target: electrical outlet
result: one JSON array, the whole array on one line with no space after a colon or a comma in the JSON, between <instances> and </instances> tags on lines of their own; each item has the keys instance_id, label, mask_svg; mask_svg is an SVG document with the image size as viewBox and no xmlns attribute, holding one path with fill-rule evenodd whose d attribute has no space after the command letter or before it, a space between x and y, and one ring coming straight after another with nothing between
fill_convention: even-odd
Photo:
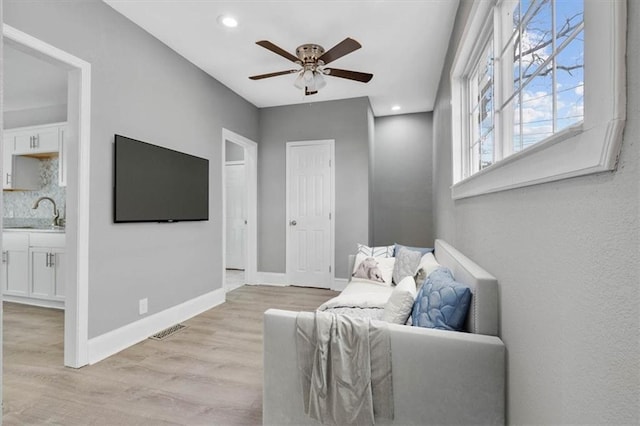
<instances>
[{"instance_id":1,"label":"electrical outlet","mask_svg":"<svg viewBox=\"0 0 640 426\"><path fill-rule=\"evenodd\" d=\"M148 309L148 298L144 298L139 300L139 315L143 315L147 313Z\"/></svg>"}]
</instances>

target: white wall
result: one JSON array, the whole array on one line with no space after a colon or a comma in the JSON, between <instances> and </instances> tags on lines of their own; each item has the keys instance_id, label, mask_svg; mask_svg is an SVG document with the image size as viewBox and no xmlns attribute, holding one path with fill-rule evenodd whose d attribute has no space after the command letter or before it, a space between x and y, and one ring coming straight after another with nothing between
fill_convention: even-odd
<instances>
[{"instance_id":1,"label":"white wall","mask_svg":"<svg viewBox=\"0 0 640 426\"><path fill-rule=\"evenodd\" d=\"M12 26L89 62L92 67L92 86L89 272L89 334L91 338L138 320L138 299L148 297L150 315L220 288L222 252L221 241L222 202L220 193L222 132L223 127L255 140L258 132L258 113L257 109L99 0L84 0L80 2L43 1L39 2L5 1L5 22ZM112 216L113 148L114 133L120 134L210 159L210 220L205 222L165 224L114 224Z\"/></svg>"},{"instance_id":2,"label":"white wall","mask_svg":"<svg viewBox=\"0 0 640 426\"><path fill-rule=\"evenodd\" d=\"M507 349L507 415L510 424L640 424L640 308L639 237L640 83L636 77L640 72L640 2L628 1L628 40L627 63L628 86L627 124L617 171L454 201L450 197L451 175L451 117L449 77L451 63L471 2L461 2L434 113L434 147L433 170L435 234L451 243L496 276L500 282L501 334Z\"/></svg>"}]
</instances>

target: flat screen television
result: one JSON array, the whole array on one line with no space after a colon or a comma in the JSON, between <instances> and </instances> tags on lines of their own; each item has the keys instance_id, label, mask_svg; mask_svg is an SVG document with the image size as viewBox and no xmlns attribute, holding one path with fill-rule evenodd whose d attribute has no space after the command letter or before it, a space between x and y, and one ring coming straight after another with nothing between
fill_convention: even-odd
<instances>
[{"instance_id":1,"label":"flat screen television","mask_svg":"<svg viewBox=\"0 0 640 426\"><path fill-rule=\"evenodd\" d=\"M114 223L133 222L168 222L209 220L209 160L119 135L115 135L114 178Z\"/></svg>"}]
</instances>

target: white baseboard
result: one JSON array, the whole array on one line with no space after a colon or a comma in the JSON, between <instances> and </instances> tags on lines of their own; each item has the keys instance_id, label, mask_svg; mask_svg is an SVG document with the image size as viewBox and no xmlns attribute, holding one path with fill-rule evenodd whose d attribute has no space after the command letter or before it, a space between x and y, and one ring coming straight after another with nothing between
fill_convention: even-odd
<instances>
[{"instance_id":1,"label":"white baseboard","mask_svg":"<svg viewBox=\"0 0 640 426\"><path fill-rule=\"evenodd\" d=\"M225 290L221 288L144 318L132 323L88 340L88 364L93 364L146 339L154 334L171 326L191 318L205 311L225 302Z\"/></svg>"},{"instance_id":2,"label":"white baseboard","mask_svg":"<svg viewBox=\"0 0 640 426\"><path fill-rule=\"evenodd\" d=\"M2 300L9 302L41 307L48 308L63 310L65 309L65 305L64 301L59 301L40 299L2 294Z\"/></svg>"},{"instance_id":3,"label":"white baseboard","mask_svg":"<svg viewBox=\"0 0 640 426\"><path fill-rule=\"evenodd\" d=\"M331 289L337 291L341 291L345 289L348 283L348 280L344 278L334 278L334 283Z\"/></svg>"},{"instance_id":4,"label":"white baseboard","mask_svg":"<svg viewBox=\"0 0 640 426\"><path fill-rule=\"evenodd\" d=\"M263 285L282 286L291 285L287 283L286 274L282 273L262 272L257 272L256 276L257 280L254 282L248 284L253 285ZM349 280L342 278L335 278L330 289L337 291L342 291L346 286Z\"/></svg>"},{"instance_id":5,"label":"white baseboard","mask_svg":"<svg viewBox=\"0 0 640 426\"><path fill-rule=\"evenodd\" d=\"M258 271L256 274L256 282L250 284L282 286L288 286L287 281L286 274L282 273L262 272Z\"/></svg>"}]
</instances>

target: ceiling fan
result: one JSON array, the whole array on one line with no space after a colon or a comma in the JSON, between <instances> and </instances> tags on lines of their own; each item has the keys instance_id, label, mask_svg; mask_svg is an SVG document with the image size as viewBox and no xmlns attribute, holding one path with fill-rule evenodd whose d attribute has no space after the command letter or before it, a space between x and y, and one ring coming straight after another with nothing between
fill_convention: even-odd
<instances>
[{"instance_id":1,"label":"ceiling fan","mask_svg":"<svg viewBox=\"0 0 640 426\"><path fill-rule=\"evenodd\" d=\"M250 76L251 80L256 80L294 73L299 74L294 84L297 88L305 90L305 95L312 95L325 86L324 75L342 78L367 83L373 78L373 74L334 68L325 68L326 65L362 47L355 39L347 38L326 52L322 46L315 44L304 44L297 47L295 56L265 39L255 43L299 65L301 69L293 69L265 74Z\"/></svg>"}]
</instances>

